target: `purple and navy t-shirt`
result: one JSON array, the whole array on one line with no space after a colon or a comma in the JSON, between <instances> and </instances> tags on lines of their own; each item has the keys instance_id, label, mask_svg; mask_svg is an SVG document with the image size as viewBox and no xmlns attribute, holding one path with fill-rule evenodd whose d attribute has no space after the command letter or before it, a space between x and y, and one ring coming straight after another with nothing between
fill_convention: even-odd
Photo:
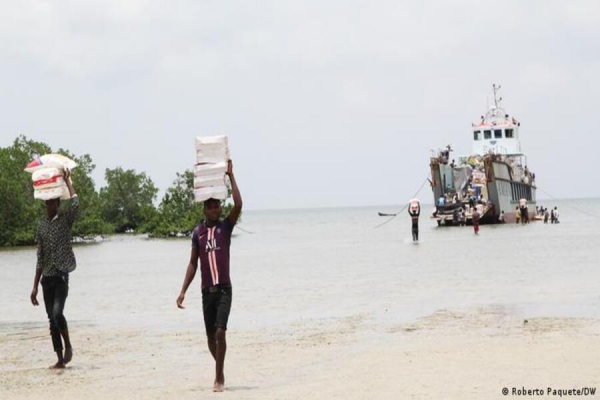
<instances>
[{"instance_id":1,"label":"purple and navy t-shirt","mask_svg":"<svg viewBox=\"0 0 600 400\"><path fill-rule=\"evenodd\" d=\"M219 284L230 284L230 245L233 226L227 217L214 226L208 227L203 223L194 229L192 237L192 247L197 248L200 265L201 275L201 285L203 289L212 286Z\"/></svg>"}]
</instances>

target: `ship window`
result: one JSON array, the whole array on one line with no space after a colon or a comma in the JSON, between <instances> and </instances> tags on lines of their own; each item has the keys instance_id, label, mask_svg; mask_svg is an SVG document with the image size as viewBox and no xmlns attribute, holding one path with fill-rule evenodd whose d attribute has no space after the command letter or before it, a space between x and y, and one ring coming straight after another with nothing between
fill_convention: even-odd
<instances>
[{"instance_id":1,"label":"ship window","mask_svg":"<svg viewBox=\"0 0 600 400\"><path fill-rule=\"evenodd\" d=\"M505 137L508 138L513 138L513 129L506 129L505 132Z\"/></svg>"},{"instance_id":2,"label":"ship window","mask_svg":"<svg viewBox=\"0 0 600 400\"><path fill-rule=\"evenodd\" d=\"M480 135L480 131L474 131L474 140L480 140L481 136Z\"/></svg>"},{"instance_id":3,"label":"ship window","mask_svg":"<svg viewBox=\"0 0 600 400\"><path fill-rule=\"evenodd\" d=\"M496 130L494 130L494 138L497 139L501 139L502 137L502 130L498 129Z\"/></svg>"},{"instance_id":4,"label":"ship window","mask_svg":"<svg viewBox=\"0 0 600 400\"><path fill-rule=\"evenodd\" d=\"M491 139L491 130L484 130L484 139Z\"/></svg>"}]
</instances>

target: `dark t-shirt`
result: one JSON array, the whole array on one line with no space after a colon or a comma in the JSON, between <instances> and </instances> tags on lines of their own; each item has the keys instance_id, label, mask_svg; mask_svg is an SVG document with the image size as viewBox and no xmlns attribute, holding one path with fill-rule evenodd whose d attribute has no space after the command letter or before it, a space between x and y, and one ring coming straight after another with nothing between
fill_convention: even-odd
<instances>
[{"instance_id":1,"label":"dark t-shirt","mask_svg":"<svg viewBox=\"0 0 600 400\"><path fill-rule=\"evenodd\" d=\"M201 276L201 285L203 289L212 286L219 284L231 284L230 275L230 245L233 226L227 217L214 226L208 227L203 223L194 229L192 237L192 247L198 248L198 256L200 264Z\"/></svg>"},{"instance_id":2,"label":"dark t-shirt","mask_svg":"<svg viewBox=\"0 0 600 400\"><path fill-rule=\"evenodd\" d=\"M60 276L72 272L76 267L76 260L71 245L72 237L71 230L73 225L79 214L79 197L76 195L70 199L70 209L64 213L57 214L51 221L44 219L39 225L36 236L36 240L38 244L37 255L37 269L42 271L42 276Z\"/></svg>"}]
</instances>

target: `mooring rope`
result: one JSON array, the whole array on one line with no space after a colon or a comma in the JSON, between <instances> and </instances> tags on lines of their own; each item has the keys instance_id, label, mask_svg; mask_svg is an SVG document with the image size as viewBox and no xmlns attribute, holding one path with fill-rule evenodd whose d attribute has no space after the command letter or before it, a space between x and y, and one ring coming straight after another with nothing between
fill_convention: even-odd
<instances>
[{"instance_id":1,"label":"mooring rope","mask_svg":"<svg viewBox=\"0 0 600 400\"><path fill-rule=\"evenodd\" d=\"M376 229L390 222L398 215L402 212L408 207L408 202L403 208L394 214L392 214L390 218L386 221L374 227L374 229ZM425 185L429 181L428 177L426 177L422 184L415 194L411 198L416 198L421 191Z\"/></svg>"},{"instance_id":2,"label":"mooring rope","mask_svg":"<svg viewBox=\"0 0 600 400\"><path fill-rule=\"evenodd\" d=\"M578 208L579 207L576 207L571 205L567 205L564 207L570 208L579 212L595 218L600 218L600 216L594 214ZM538 187L536 188L548 196L555 200L561 200L540 188ZM563 199L562 199L563 201L565 200Z\"/></svg>"}]
</instances>

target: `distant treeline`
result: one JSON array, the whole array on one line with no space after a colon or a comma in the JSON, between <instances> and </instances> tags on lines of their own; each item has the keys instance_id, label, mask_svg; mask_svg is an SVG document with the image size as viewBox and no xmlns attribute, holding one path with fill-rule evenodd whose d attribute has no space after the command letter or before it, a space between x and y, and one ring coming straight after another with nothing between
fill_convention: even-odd
<instances>
[{"instance_id":1,"label":"distant treeline","mask_svg":"<svg viewBox=\"0 0 600 400\"><path fill-rule=\"evenodd\" d=\"M105 170L106 186L97 190L91 175L96 167L89 154L78 156L65 149L53 150L47 143L32 141L21 134L10 147L0 148L0 202L2 209L0 216L0 246L35 244L35 233L40 220L46 215L44 201L34 200L31 174L24 171L25 166L32 160L35 154L41 155L52 153L62 154L74 160L79 165L72 172L73 183L80 200L81 213L73 228L73 236L86 237L101 234L121 233L132 230L139 233L146 233L158 237L166 237L178 234L189 234L203 217L202 204L195 203L193 192L193 171L189 170L177 174L172 186L168 188L157 208L154 204L158 191L151 179L144 172L138 173L134 170L125 170L120 167ZM230 205L222 208L224 216L228 213Z\"/></svg>"}]
</instances>

